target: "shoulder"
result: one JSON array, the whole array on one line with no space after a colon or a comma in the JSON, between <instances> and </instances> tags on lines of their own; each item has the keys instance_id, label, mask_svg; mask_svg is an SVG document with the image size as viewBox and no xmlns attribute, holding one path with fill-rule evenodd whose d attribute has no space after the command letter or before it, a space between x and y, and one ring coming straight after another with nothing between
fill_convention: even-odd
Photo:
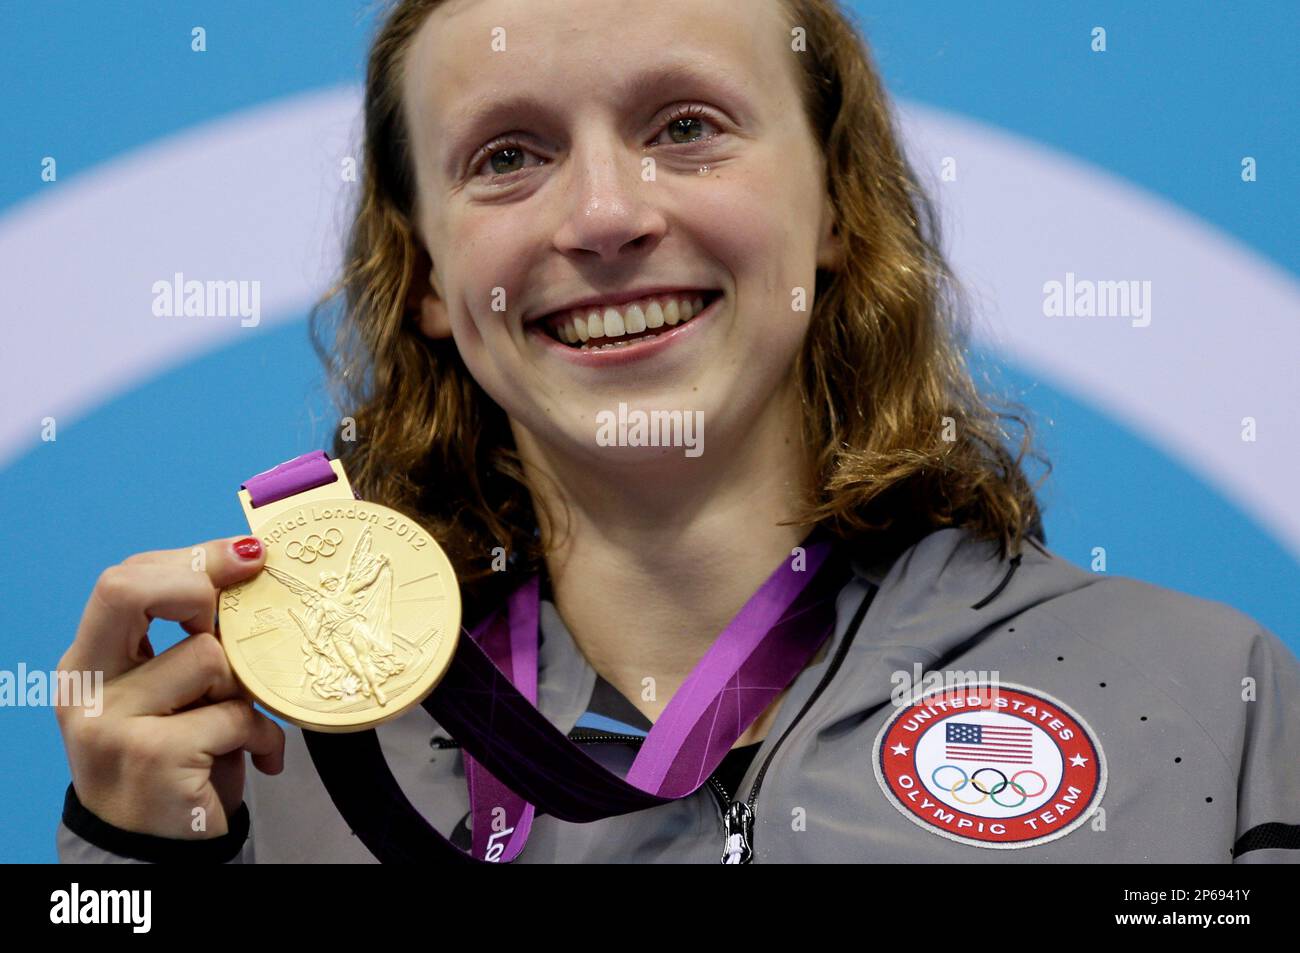
<instances>
[{"instance_id":1,"label":"shoulder","mask_svg":"<svg viewBox=\"0 0 1300 953\"><path fill-rule=\"evenodd\" d=\"M1091 574L1091 583L1059 593L1027 610L1024 617L1038 621L1026 631L1051 638L1063 666L1081 663L1087 682L1109 686L1115 704L1126 712L1166 710L1207 733L1231 767L1241 763L1245 740L1262 708L1279 713L1289 710L1300 720L1300 660L1280 638L1248 614L1228 604L1129 577ZM1043 571L1041 560L1026 560L1028 572Z\"/></svg>"},{"instance_id":2,"label":"shoulder","mask_svg":"<svg viewBox=\"0 0 1300 953\"><path fill-rule=\"evenodd\" d=\"M949 529L923 540L907 557L930 565L935 581L924 584L928 604L940 593L950 593L972 608L979 606L982 623L1016 636L1002 645L1015 651L1021 664L1038 673L1102 689L1124 707L1159 704L1169 706L1213 736L1225 754L1239 746L1253 698L1273 706L1300 705L1285 686L1295 686L1300 696L1300 660L1285 643L1252 616L1229 604L1127 576L1090 572L1032 538L1023 546L1018 559L999 559L994 546ZM944 584L939 578L957 576Z\"/></svg>"},{"instance_id":3,"label":"shoulder","mask_svg":"<svg viewBox=\"0 0 1300 953\"><path fill-rule=\"evenodd\" d=\"M1217 677L1227 671L1242 672L1252 657L1263 651L1280 652L1283 658L1291 651L1255 618L1229 604L1126 576L1095 575L1089 585L1061 593L1039 606L1043 614L1069 629L1080 639L1126 659L1130 663L1179 681L1192 682L1211 674Z\"/></svg>"},{"instance_id":4,"label":"shoulder","mask_svg":"<svg viewBox=\"0 0 1300 953\"><path fill-rule=\"evenodd\" d=\"M1120 655L1134 665L1170 671L1175 677L1228 664L1240 665L1263 650L1295 658L1285 644L1253 617L1229 604L1130 577L1089 571L1031 537L1015 557L1000 557L994 544L975 537L965 528L947 528L930 533L907 547L873 553L865 545L854 544L854 567L858 576L888 590L888 601L905 601L913 612L952 614L962 607L979 608L986 622L1021 617L1062 629L1099 650Z\"/></svg>"}]
</instances>

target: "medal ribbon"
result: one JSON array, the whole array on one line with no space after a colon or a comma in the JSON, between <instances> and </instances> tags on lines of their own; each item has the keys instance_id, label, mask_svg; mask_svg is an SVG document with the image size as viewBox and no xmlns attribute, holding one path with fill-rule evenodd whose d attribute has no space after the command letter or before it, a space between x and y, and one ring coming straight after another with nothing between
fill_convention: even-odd
<instances>
[{"instance_id":1,"label":"medal ribbon","mask_svg":"<svg viewBox=\"0 0 1300 953\"><path fill-rule=\"evenodd\" d=\"M624 780L597 763L537 710L540 577L529 577L459 644L444 678L421 704L462 745L473 817L473 854L466 854L437 832L404 795L384 758L375 732L324 733L303 729L304 738L322 781L353 833L383 862L495 862L513 860L524 847L536 811L579 824L661 805L693 793L708 779L740 736L804 668L835 628L835 598L852 573L836 542L819 527L804 540L805 568L798 570L784 560L713 643L654 724ZM289 469L325 483L323 471L300 463L319 450L259 476L276 475L275 499L303 491L282 475Z\"/></svg>"},{"instance_id":2,"label":"medal ribbon","mask_svg":"<svg viewBox=\"0 0 1300 953\"><path fill-rule=\"evenodd\" d=\"M561 748L579 752L583 766L594 766L599 784L591 801L557 805L548 779L536 791L551 814L568 819L594 819L671 801L695 792L708 779L740 737L805 666L834 627L833 597L847 577L826 569L838 584L820 600L807 600L796 610L796 601L826 564L834 543L815 532L806 540L806 569L797 572L785 559L718 637L675 694L644 740L624 781L599 766L548 723L549 730L565 740ZM511 861L525 845L534 809L520 793L528 782L515 776L510 784L497 783L466 740L469 736L497 738L503 734L499 720L484 724L473 716L471 699L481 697L475 684L443 680L425 705L442 726L462 741L470 794L475 858ZM515 673L511 680L535 705L540 581L536 575L517 588L507 600L505 611L489 617L471 633L501 673ZM516 676L523 669L532 679L522 686ZM556 786L570 783L571 779L556 777ZM820 624L809 617L820 607Z\"/></svg>"}]
</instances>

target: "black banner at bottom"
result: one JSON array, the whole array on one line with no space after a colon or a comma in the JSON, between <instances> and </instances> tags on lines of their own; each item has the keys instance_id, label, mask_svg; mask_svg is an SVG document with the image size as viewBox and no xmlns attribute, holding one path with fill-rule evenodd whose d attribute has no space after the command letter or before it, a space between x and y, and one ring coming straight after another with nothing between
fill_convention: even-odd
<instances>
[{"instance_id":1,"label":"black banner at bottom","mask_svg":"<svg viewBox=\"0 0 1300 953\"><path fill-rule=\"evenodd\" d=\"M571 884L558 881L554 870L532 882L531 866L447 877L439 868L237 865L171 868L160 865L66 866L0 866L4 882L0 916L6 938L99 940L127 944L152 939L208 942L296 940L311 943L396 943L407 930L435 925L449 913L460 928L475 923L498 939L514 928L547 923L547 941L566 940L555 932L573 930L572 942L590 941L590 919L605 914L636 935L672 922L741 917L748 925L778 913L785 926L870 928L872 941L894 938L902 945L918 942L918 924L968 929L972 923L1014 922L1018 932L1038 926L1079 938L1136 931L1185 939L1189 932L1225 941L1261 927L1284 931L1294 906L1294 886L1289 872L1276 866L1114 866L884 865L838 866L790 881L777 869L770 880L739 880L730 871L693 882L657 869L645 871L646 881L629 868L588 882L592 870L570 869ZM463 916L481 912L489 915L480 921ZM539 922L526 914L553 913ZM772 900L760 907L753 904L761 896Z\"/></svg>"}]
</instances>

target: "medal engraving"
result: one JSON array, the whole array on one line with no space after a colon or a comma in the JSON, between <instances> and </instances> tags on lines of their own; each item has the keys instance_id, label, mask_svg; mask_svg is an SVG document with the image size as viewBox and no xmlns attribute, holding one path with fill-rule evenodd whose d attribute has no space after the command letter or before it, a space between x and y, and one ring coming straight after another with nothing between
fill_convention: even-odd
<instances>
[{"instance_id":1,"label":"medal engraving","mask_svg":"<svg viewBox=\"0 0 1300 953\"><path fill-rule=\"evenodd\" d=\"M254 531L268 552L262 573L222 593L219 618L223 645L240 682L269 710L302 727L323 731L365 730L404 713L430 693L450 665L460 625L460 592L449 560L425 530L408 517L382 506L351 500L324 500L281 510Z\"/></svg>"}]
</instances>

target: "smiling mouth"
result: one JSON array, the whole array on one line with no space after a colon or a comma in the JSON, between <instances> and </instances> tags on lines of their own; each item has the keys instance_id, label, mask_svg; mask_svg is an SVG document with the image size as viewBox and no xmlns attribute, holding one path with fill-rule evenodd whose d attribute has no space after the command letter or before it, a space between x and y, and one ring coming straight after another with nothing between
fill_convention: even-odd
<instances>
[{"instance_id":1,"label":"smiling mouth","mask_svg":"<svg viewBox=\"0 0 1300 953\"><path fill-rule=\"evenodd\" d=\"M556 340L574 349L599 350L628 347L657 336L690 321L723 295L721 291L656 295L622 305L584 308L562 313L547 320L544 327L546 333Z\"/></svg>"}]
</instances>

